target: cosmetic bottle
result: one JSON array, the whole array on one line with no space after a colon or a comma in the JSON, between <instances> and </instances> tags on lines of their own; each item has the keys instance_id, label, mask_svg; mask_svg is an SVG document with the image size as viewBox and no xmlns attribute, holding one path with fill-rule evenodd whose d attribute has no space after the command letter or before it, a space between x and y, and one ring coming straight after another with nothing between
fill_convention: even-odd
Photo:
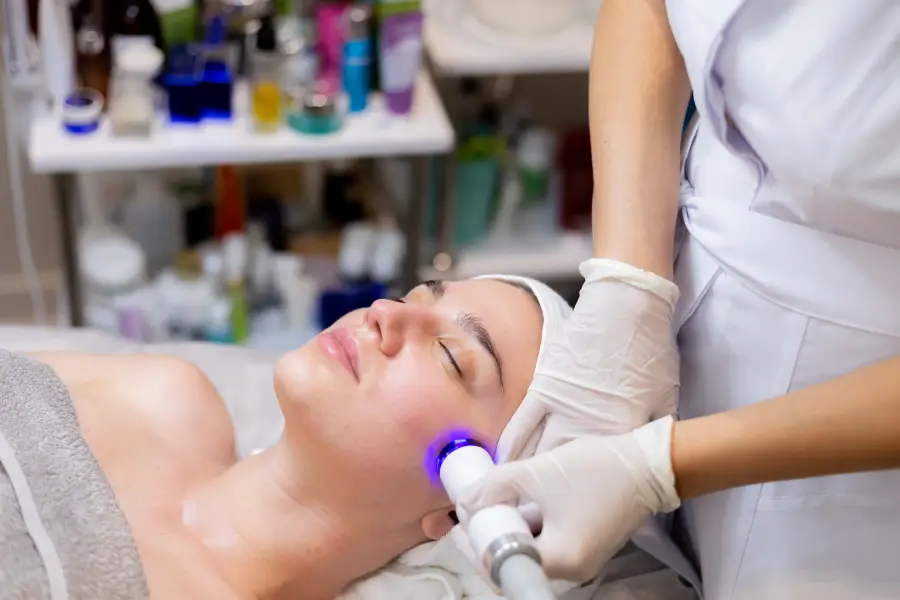
<instances>
[{"instance_id":1,"label":"cosmetic bottle","mask_svg":"<svg viewBox=\"0 0 900 600\"><path fill-rule=\"evenodd\" d=\"M226 41L226 23L223 15L214 15L209 22L206 43L203 49L203 62L199 87L202 107L203 118L214 120L231 120L233 113L233 94L234 88L232 50Z\"/></svg>"},{"instance_id":2,"label":"cosmetic bottle","mask_svg":"<svg viewBox=\"0 0 900 600\"><path fill-rule=\"evenodd\" d=\"M212 343L227 344L233 344L235 340L232 332L231 317L231 306L228 298L223 297L216 300L209 308L208 320L205 331L205 340Z\"/></svg>"},{"instance_id":3,"label":"cosmetic bottle","mask_svg":"<svg viewBox=\"0 0 900 600\"><path fill-rule=\"evenodd\" d=\"M388 110L395 115L407 115L412 111L415 83L421 66L423 43L423 14L419 9L407 9L407 3L403 2L395 6L389 3L379 5L381 29L379 39L380 82Z\"/></svg>"},{"instance_id":4,"label":"cosmetic bottle","mask_svg":"<svg viewBox=\"0 0 900 600\"><path fill-rule=\"evenodd\" d=\"M122 45L116 53L116 66L111 87L111 95L109 103L109 111L113 134L118 137L149 137L152 133L156 120L155 92L153 81L161 69L163 62L163 54L159 49L151 45Z\"/></svg>"},{"instance_id":5,"label":"cosmetic bottle","mask_svg":"<svg viewBox=\"0 0 900 600\"><path fill-rule=\"evenodd\" d=\"M314 327L315 313L319 290L317 282L303 272L304 264L302 257L289 253L277 253L274 258L274 266L276 277L276 286L282 310L282 323L285 328L292 331L306 331Z\"/></svg>"},{"instance_id":6,"label":"cosmetic bottle","mask_svg":"<svg viewBox=\"0 0 900 600\"><path fill-rule=\"evenodd\" d=\"M203 114L203 106L200 87L202 63L201 56L196 46L190 45L180 45L172 48L169 53L168 66L163 81L168 97L169 118L170 122L180 124L196 124L201 121Z\"/></svg>"},{"instance_id":7,"label":"cosmetic bottle","mask_svg":"<svg viewBox=\"0 0 900 600\"><path fill-rule=\"evenodd\" d=\"M112 53L107 39L104 0L81 0L71 8L75 33L76 67L81 86L95 90L103 97L104 103L108 97L109 85L112 68Z\"/></svg>"},{"instance_id":8,"label":"cosmetic bottle","mask_svg":"<svg viewBox=\"0 0 900 600\"><path fill-rule=\"evenodd\" d=\"M224 165L215 169L215 194L216 198L215 215L215 235L219 238L223 238L230 233L243 231L245 226L246 212L243 183L236 168L229 165Z\"/></svg>"},{"instance_id":9,"label":"cosmetic bottle","mask_svg":"<svg viewBox=\"0 0 900 600\"><path fill-rule=\"evenodd\" d=\"M297 255L290 252L275 252L272 260L273 274L273 285L274 289L276 306L281 315L282 326L287 327L287 298L289 285L300 276L301 258Z\"/></svg>"},{"instance_id":10,"label":"cosmetic bottle","mask_svg":"<svg viewBox=\"0 0 900 600\"><path fill-rule=\"evenodd\" d=\"M256 313L270 308L273 304L272 295L273 267L272 252L269 246L264 226L262 222L251 222L247 229L249 274L248 279L248 293L251 312Z\"/></svg>"},{"instance_id":11,"label":"cosmetic bottle","mask_svg":"<svg viewBox=\"0 0 900 600\"><path fill-rule=\"evenodd\" d=\"M226 290L225 286L224 271L225 264L222 252L217 248L212 248L201 252L201 261L203 276L211 283L214 293L218 295L224 294Z\"/></svg>"},{"instance_id":12,"label":"cosmetic bottle","mask_svg":"<svg viewBox=\"0 0 900 600\"><path fill-rule=\"evenodd\" d=\"M308 14L298 9L294 14L285 17L281 20L278 32L279 48L283 56L282 69L282 85L284 93L299 99L315 82L319 73L319 57L316 46L315 28Z\"/></svg>"},{"instance_id":13,"label":"cosmetic bottle","mask_svg":"<svg viewBox=\"0 0 900 600\"><path fill-rule=\"evenodd\" d=\"M282 101L281 78L282 57L277 47L276 36L273 16L267 13L262 19L256 37L256 47L251 60L253 78L252 101L253 122L256 132L266 133L276 131L281 127L282 117Z\"/></svg>"},{"instance_id":14,"label":"cosmetic bottle","mask_svg":"<svg viewBox=\"0 0 900 600\"><path fill-rule=\"evenodd\" d=\"M346 9L345 3L329 0L329 1L315 3L315 14L320 62L320 70L319 77L325 91L330 94L338 93L342 90L341 79L342 71L341 66L343 51L343 39L344 35L343 20Z\"/></svg>"},{"instance_id":15,"label":"cosmetic bottle","mask_svg":"<svg viewBox=\"0 0 900 600\"><path fill-rule=\"evenodd\" d=\"M199 10L194 0L152 0L153 4L156 9L161 25L163 38L167 51L177 45L193 43L197 41L196 32Z\"/></svg>"},{"instance_id":16,"label":"cosmetic bottle","mask_svg":"<svg viewBox=\"0 0 900 600\"><path fill-rule=\"evenodd\" d=\"M49 98L53 110L59 110L75 87L75 72L74 35L70 10L70 2L66 0L41 0L39 8L39 40L44 88Z\"/></svg>"},{"instance_id":17,"label":"cosmetic bottle","mask_svg":"<svg viewBox=\"0 0 900 600\"><path fill-rule=\"evenodd\" d=\"M92 134L98 130L104 107L103 97L97 90L84 89L75 91L66 98L61 111L61 119L64 130L69 134L78 136Z\"/></svg>"},{"instance_id":18,"label":"cosmetic bottle","mask_svg":"<svg viewBox=\"0 0 900 600\"><path fill-rule=\"evenodd\" d=\"M118 320L118 334L125 339L142 342L147 340L148 327L146 322L147 288L140 288L131 292L117 297L114 302Z\"/></svg>"},{"instance_id":19,"label":"cosmetic bottle","mask_svg":"<svg viewBox=\"0 0 900 600\"><path fill-rule=\"evenodd\" d=\"M366 109L371 85L371 54L372 42L370 36L370 25L371 17L369 9L364 6L352 6L346 12L346 35L343 56L343 85L348 98L349 112L359 112Z\"/></svg>"},{"instance_id":20,"label":"cosmetic bottle","mask_svg":"<svg viewBox=\"0 0 900 600\"><path fill-rule=\"evenodd\" d=\"M160 18L151 0L117 0L108 4L109 10L109 19L108 28L112 46L113 59L117 60L117 54L126 47L137 44L155 45L160 51L164 51L165 47Z\"/></svg>"},{"instance_id":21,"label":"cosmetic bottle","mask_svg":"<svg viewBox=\"0 0 900 600\"><path fill-rule=\"evenodd\" d=\"M312 278L302 273L299 277L289 283L286 289L285 316L287 328L292 331L307 332L314 327L315 315L315 308L317 304L319 290L317 282Z\"/></svg>"},{"instance_id":22,"label":"cosmetic bottle","mask_svg":"<svg viewBox=\"0 0 900 600\"><path fill-rule=\"evenodd\" d=\"M231 310L231 317L230 321L235 342L240 344L245 342L249 334L249 318L245 284L247 265L247 241L243 234L234 233L228 235L223 242L223 249L225 261L225 272L226 288Z\"/></svg>"},{"instance_id":23,"label":"cosmetic bottle","mask_svg":"<svg viewBox=\"0 0 900 600\"><path fill-rule=\"evenodd\" d=\"M335 98L331 95L315 90L307 90L300 99L292 98L292 104L288 116L288 124L294 130L307 135L325 135L335 133L341 129L344 120L338 109Z\"/></svg>"}]
</instances>

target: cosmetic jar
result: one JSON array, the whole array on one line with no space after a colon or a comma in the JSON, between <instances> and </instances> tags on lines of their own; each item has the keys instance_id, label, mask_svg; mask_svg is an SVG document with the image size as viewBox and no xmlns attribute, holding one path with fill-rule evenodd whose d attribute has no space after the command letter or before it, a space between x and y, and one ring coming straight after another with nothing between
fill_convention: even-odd
<instances>
[{"instance_id":1,"label":"cosmetic jar","mask_svg":"<svg viewBox=\"0 0 900 600\"><path fill-rule=\"evenodd\" d=\"M95 132L99 127L104 103L103 96L96 90L85 88L73 92L66 98L62 108L62 123L65 130L70 134L83 135Z\"/></svg>"},{"instance_id":2,"label":"cosmetic jar","mask_svg":"<svg viewBox=\"0 0 900 600\"><path fill-rule=\"evenodd\" d=\"M316 135L324 135L337 132L342 127L343 117L334 96L320 91L312 90L306 90L301 93L291 97L290 108L288 114L288 123L291 128L303 134Z\"/></svg>"}]
</instances>

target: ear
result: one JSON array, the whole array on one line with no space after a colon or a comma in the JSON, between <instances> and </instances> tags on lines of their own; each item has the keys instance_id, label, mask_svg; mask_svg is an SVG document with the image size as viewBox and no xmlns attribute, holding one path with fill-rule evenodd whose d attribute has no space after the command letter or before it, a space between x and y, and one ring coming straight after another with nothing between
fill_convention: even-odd
<instances>
[{"instance_id":1,"label":"ear","mask_svg":"<svg viewBox=\"0 0 900 600\"><path fill-rule=\"evenodd\" d=\"M421 522L422 531L426 537L432 540L438 540L448 533L458 522L455 518L455 512L451 506L433 511L425 516Z\"/></svg>"}]
</instances>

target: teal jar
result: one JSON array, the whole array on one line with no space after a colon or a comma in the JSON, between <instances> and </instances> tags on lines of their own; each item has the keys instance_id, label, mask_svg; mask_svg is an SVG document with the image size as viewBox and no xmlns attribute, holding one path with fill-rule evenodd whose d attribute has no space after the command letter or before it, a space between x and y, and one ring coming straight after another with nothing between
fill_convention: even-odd
<instances>
[{"instance_id":1,"label":"teal jar","mask_svg":"<svg viewBox=\"0 0 900 600\"><path fill-rule=\"evenodd\" d=\"M298 132L309 135L325 135L335 133L340 130L343 124L343 117L338 109L334 96L319 91L307 90L297 99L293 99L288 111L287 120L289 127Z\"/></svg>"}]
</instances>

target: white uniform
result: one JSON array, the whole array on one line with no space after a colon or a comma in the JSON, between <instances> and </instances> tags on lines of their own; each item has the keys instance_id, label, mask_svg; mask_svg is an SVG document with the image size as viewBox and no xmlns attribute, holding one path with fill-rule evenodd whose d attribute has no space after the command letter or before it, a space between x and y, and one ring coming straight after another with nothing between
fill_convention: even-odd
<instances>
[{"instance_id":1,"label":"white uniform","mask_svg":"<svg viewBox=\"0 0 900 600\"><path fill-rule=\"evenodd\" d=\"M680 418L691 418L750 404L826 380L900 353L900 2L893 0L668 0L669 19L690 75L701 123L687 161L681 201L686 235L676 266L676 280L683 294L677 316L682 364ZM900 470L749 486L686 502L680 516L690 539L680 546L699 566L705 600L840 600L900 599ZM644 531L635 541L694 581L695 577L678 548L658 532Z\"/></svg>"}]
</instances>

